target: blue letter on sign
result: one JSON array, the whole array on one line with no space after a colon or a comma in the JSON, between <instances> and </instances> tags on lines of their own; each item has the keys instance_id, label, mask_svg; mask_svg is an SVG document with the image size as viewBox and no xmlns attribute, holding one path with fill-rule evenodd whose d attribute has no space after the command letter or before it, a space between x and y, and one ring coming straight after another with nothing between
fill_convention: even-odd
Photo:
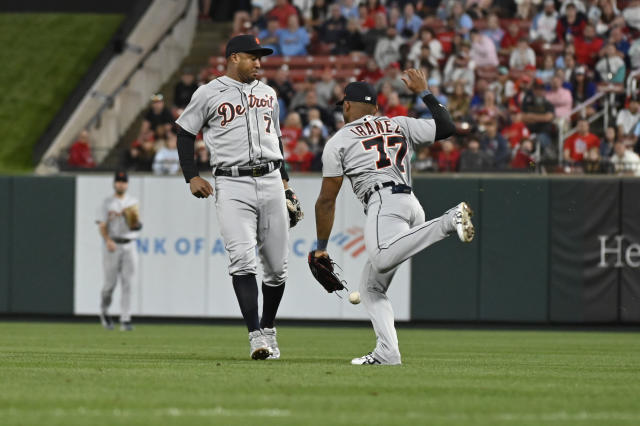
<instances>
[{"instance_id":1,"label":"blue letter on sign","mask_svg":"<svg viewBox=\"0 0 640 426\"><path fill-rule=\"evenodd\" d=\"M181 238L177 240L175 244L175 248L178 254L183 255L187 254L190 250L190 243L188 239L185 238Z\"/></svg>"},{"instance_id":2,"label":"blue letter on sign","mask_svg":"<svg viewBox=\"0 0 640 426\"><path fill-rule=\"evenodd\" d=\"M165 238L155 238L154 241L154 253L157 254L161 253L162 254L166 254L165 247L164 249Z\"/></svg>"}]
</instances>

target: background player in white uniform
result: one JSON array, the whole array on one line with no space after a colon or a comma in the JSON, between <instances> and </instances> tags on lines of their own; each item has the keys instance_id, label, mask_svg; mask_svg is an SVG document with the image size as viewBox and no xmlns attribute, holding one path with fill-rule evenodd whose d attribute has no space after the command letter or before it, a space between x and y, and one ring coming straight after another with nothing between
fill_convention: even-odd
<instances>
[{"instance_id":1,"label":"background player in white uniform","mask_svg":"<svg viewBox=\"0 0 640 426\"><path fill-rule=\"evenodd\" d=\"M128 177L126 172L116 172L114 180L114 194L106 198L99 209L97 222L99 226L99 231L105 242L103 250L104 285L101 294L101 308L100 319L103 326L107 329L113 329L113 322L108 313L108 309L111 304L113 292L119 278L121 283L121 331L131 331L131 287L137 261L136 242L142 225L138 220L130 227L123 212L127 209L138 205L138 200L130 196L126 192L128 188Z\"/></svg>"},{"instance_id":2,"label":"background player in white uniform","mask_svg":"<svg viewBox=\"0 0 640 426\"><path fill-rule=\"evenodd\" d=\"M464 201L436 219L426 222L423 209L411 190L410 159L415 146L446 138L453 134L455 127L448 112L429 91L424 73L409 69L403 78L409 89L420 95L432 113L434 119L416 119L404 117L377 117L376 92L372 86L364 82L351 83L344 89L343 112L346 125L326 143L323 154L323 180L320 194L315 207L318 244L315 256L328 256L326 249L334 219L335 202L345 174L351 181L354 192L363 204L367 215L365 226L365 243L368 256L360 283L361 299L371 319L377 338L377 345L370 354L352 360L352 364L401 364L401 358L394 323L394 314L386 293L395 272L401 263L418 252L456 231L463 242L471 241L475 233L470 219L471 211Z\"/></svg>"},{"instance_id":3,"label":"background player in white uniform","mask_svg":"<svg viewBox=\"0 0 640 426\"><path fill-rule=\"evenodd\" d=\"M229 40L226 48L227 66L226 74L201 87L196 91L187 107L177 121L181 128L178 134L178 146L182 170L194 197L205 198L214 194L213 188L207 181L199 177L194 161L194 137L202 128L205 142L210 153L215 178L215 195L217 215L229 260L229 270L240 308L249 332L250 354L253 359L279 358L280 353L277 342L274 321L283 293L287 276L288 239L289 217L285 200L285 189L289 199L293 193L288 186L280 138L279 108L275 90L256 79L262 56L272 53L271 49L263 48L254 36L242 35ZM255 276L257 272L256 245L263 268L263 310L261 320L258 314L258 288Z\"/></svg>"}]
</instances>

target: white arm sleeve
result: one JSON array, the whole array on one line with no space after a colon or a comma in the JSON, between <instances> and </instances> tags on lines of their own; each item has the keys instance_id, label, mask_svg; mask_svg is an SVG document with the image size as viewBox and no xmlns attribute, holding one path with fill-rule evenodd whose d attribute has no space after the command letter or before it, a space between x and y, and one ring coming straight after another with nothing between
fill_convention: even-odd
<instances>
[{"instance_id":1,"label":"white arm sleeve","mask_svg":"<svg viewBox=\"0 0 640 426\"><path fill-rule=\"evenodd\" d=\"M323 151L322 158L323 168L322 173L323 177L333 177L342 176L344 172L342 161L338 145L334 140L330 139L326 144Z\"/></svg>"},{"instance_id":2,"label":"white arm sleeve","mask_svg":"<svg viewBox=\"0 0 640 426\"><path fill-rule=\"evenodd\" d=\"M280 137L282 136L281 131L279 120L280 109L279 104L277 99L275 99L272 112L272 121L273 127L275 130L277 136Z\"/></svg>"},{"instance_id":3,"label":"white arm sleeve","mask_svg":"<svg viewBox=\"0 0 640 426\"><path fill-rule=\"evenodd\" d=\"M179 126L188 132L194 135L198 134L203 126L209 114L207 91L206 86L200 86L194 93L187 107L176 121Z\"/></svg>"},{"instance_id":4,"label":"white arm sleeve","mask_svg":"<svg viewBox=\"0 0 640 426\"><path fill-rule=\"evenodd\" d=\"M414 145L418 145L428 143L433 143L435 140L435 121L432 119L418 119L401 116L391 118L392 121L400 126L404 135L408 140L406 141Z\"/></svg>"}]
</instances>

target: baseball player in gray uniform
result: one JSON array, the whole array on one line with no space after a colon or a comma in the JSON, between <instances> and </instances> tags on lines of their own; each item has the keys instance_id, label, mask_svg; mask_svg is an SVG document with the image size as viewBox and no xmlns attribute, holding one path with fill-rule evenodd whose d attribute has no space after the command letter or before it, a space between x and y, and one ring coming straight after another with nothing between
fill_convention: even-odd
<instances>
[{"instance_id":1,"label":"baseball player in gray uniform","mask_svg":"<svg viewBox=\"0 0 640 426\"><path fill-rule=\"evenodd\" d=\"M253 35L241 35L229 40L226 49L227 66L226 74L197 89L177 123L181 128L178 134L178 149L183 173L193 195L199 198L215 197L217 216L229 261L229 271L240 308L249 332L250 354L252 359L276 359L280 357L274 321L284 291L287 275L288 229L303 217L298 201L288 183L288 177L284 165L279 119L279 108L275 91L257 79L261 57L273 53L272 49L263 48ZM207 181L198 176L194 160L194 139L201 130L211 158L215 180L215 192ZM263 297L263 311L260 319L258 312L258 288L255 276L257 272L256 245L263 269L262 293Z\"/></svg>"},{"instance_id":2,"label":"baseball player in gray uniform","mask_svg":"<svg viewBox=\"0 0 640 426\"><path fill-rule=\"evenodd\" d=\"M100 321L104 328L112 330L114 325L108 311L112 301L112 295L119 278L121 283L121 312L120 319L122 331L131 331L131 288L137 262L136 245L136 240L142 227L138 215L129 212L137 212L138 200L127 194L128 184L128 175L121 171L115 173L114 186L115 193L105 199L99 209L97 221L100 233L105 243L103 251L104 284L101 294Z\"/></svg>"},{"instance_id":3,"label":"baseball player in gray uniform","mask_svg":"<svg viewBox=\"0 0 640 426\"><path fill-rule=\"evenodd\" d=\"M416 146L447 138L456 130L448 112L429 91L424 73L416 70L407 70L403 78L408 88L422 98L431 111L433 119L417 119L405 117L377 117L377 95L373 87L365 82L350 83L345 89L345 97L341 102L346 125L326 143L323 154L323 180L320 194L315 206L318 247L315 256L328 256L326 249L334 219L335 201L345 176L349 177L355 194L363 204L366 214L365 231L365 243L368 259L365 265L360 284L361 299L369 315L377 337L376 348L368 354L352 360L352 364L360 365L379 364L400 364L401 360L392 307L386 294L395 272L401 263L420 251L455 232L463 242L470 242L474 235L474 228L470 218L472 213L467 204L463 202L433 220L425 222L425 213L411 189L410 158Z\"/></svg>"}]
</instances>

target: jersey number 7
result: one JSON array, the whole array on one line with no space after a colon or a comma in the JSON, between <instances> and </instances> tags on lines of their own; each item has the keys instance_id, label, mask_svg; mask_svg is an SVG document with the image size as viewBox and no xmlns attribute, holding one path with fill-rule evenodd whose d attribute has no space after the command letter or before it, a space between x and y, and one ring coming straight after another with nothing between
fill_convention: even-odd
<instances>
[{"instance_id":1,"label":"jersey number 7","mask_svg":"<svg viewBox=\"0 0 640 426\"><path fill-rule=\"evenodd\" d=\"M375 147L377 149L379 156L376 162L376 168L380 169L388 167L392 165L390 158L385 148L389 148L400 144L400 146L395 155L395 164L402 174L405 172L405 168L402 163L407 153L407 146L405 138L400 135L381 135L374 138L361 141L365 149L366 150L370 150Z\"/></svg>"}]
</instances>

